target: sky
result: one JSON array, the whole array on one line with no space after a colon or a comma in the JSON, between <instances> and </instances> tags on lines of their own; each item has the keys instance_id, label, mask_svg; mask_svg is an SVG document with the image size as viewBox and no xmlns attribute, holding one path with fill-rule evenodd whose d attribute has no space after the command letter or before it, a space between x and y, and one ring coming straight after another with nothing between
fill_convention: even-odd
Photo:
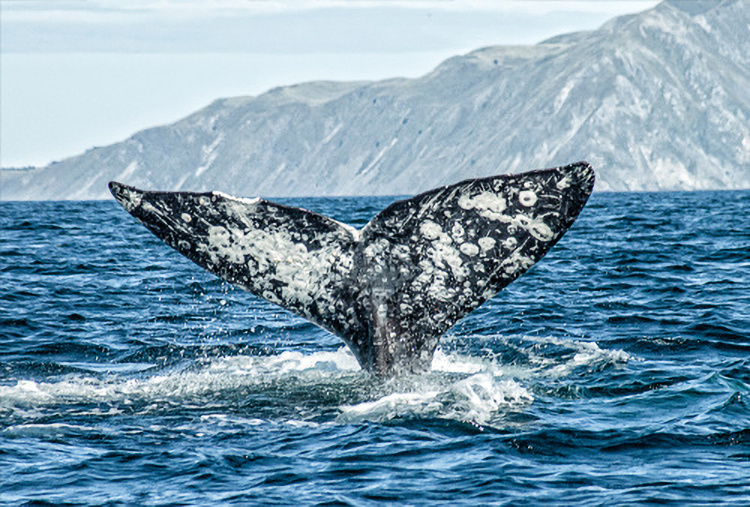
<instances>
[{"instance_id":1,"label":"sky","mask_svg":"<svg viewBox=\"0 0 750 507\"><path fill-rule=\"evenodd\" d=\"M219 98L259 94L273 87L314 80L371 80L424 75L446 58L487 46L533 44L562 33L595 29L615 16L643 11L659 3L653 0L608 1L514 0L145 0L0 0L0 167L41 166L101 146L124 140L135 132L157 125L172 123Z\"/></svg>"}]
</instances>

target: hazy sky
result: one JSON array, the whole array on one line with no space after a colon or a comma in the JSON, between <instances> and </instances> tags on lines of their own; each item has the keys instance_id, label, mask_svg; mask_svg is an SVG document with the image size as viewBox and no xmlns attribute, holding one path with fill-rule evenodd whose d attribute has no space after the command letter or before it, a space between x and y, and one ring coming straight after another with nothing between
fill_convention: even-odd
<instances>
[{"instance_id":1,"label":"hazy sky","mask_svg":"<svg viewBox=\"0 0 750 507\"><path fill-rule=\"evenodd\" d=\"M382 0L70 0L0 0L0 166L5 167L41 165L99 146L117 142L144 128L177 120L221 97L258 94L274 86L319 79L345 80L376 79L399 76L415 77L427 72L445 58L489 45L532 44L557 34L594 29L614 16L646 10L659 2L648 0L602 2L598 1Z\"/></svg>"}]
</instances>

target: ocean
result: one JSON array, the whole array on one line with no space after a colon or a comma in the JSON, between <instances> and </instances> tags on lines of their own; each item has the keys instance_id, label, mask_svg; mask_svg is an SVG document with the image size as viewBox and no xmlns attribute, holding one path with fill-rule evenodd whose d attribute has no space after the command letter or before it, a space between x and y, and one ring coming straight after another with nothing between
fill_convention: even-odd
<instances>
[{"instance_id":1,"label":"ocean","mask_svg":"<svg viewBox=\"0 0 750 507\"><path fill-rule=\"evenodd\" d=\"M217 279L163 244L114 202L0 202L0 503L10 505L218 505L222 504L379 505L515 505L750 504L750 191L680 193L595 193L568 234L535 267L446 333L428 374L381 381L363 372L339 339L300 318ZM289 199L279 201L313 210L360 227L393 199L373 197Z\"/></svg>"}]
</instances>

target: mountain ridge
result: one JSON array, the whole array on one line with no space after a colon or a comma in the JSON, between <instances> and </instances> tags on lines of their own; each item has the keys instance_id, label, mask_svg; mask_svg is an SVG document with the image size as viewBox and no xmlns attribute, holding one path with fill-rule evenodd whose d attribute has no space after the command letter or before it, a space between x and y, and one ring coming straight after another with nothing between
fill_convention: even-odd
<instances>
[{"instance_id":1,"label":"mountain ridge","mask_svg":"<svg viewBox=\"0 0 750 507\"><path fill-rule=\"evenodd\" d=\"M415 79L395 78L382 81L346 82L321 81L276 88L257 96L218 99L206 107L174 123L140 131L124 141L89 151L42 168L2 172L1 199L108 199L106 183L110 180L161 190L218 190L239 195L293 196L330 195L406 195L463 179L560 165L586 159L598 170L598 190L684 190L750 188L750 64L750 38L746 37L750 8L739 0L720 2L663 3L641 13L614 18L594 31L562 34L532 46L491 46L445 60L432 71Z\"/></svg>"}]
</instances>

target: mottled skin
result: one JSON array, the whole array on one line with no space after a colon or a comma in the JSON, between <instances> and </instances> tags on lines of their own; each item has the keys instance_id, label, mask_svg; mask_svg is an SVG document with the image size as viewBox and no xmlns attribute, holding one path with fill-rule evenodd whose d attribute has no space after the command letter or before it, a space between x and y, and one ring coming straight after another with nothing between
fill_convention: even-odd
<instances>
[{"instance_id":1,"label":"mottled skin","mask_svg":"<svg viewBox=\"0 0 750 507\"><path fill-rule=\"evenodd\" d=\"M221 193L147 192L113 182L109 186L115 198L153 233L191 260L222 278L306 318L341 337L352 350L363 368L383 377L428 370L440 336L456 322L505 287L543 257L573 223L589 197L594 183L594 171L583 161L566 167L469 180L436 189L390 205L359 231L318 214L260 199L239 199Z\"/></svg>"}]
</instances>

